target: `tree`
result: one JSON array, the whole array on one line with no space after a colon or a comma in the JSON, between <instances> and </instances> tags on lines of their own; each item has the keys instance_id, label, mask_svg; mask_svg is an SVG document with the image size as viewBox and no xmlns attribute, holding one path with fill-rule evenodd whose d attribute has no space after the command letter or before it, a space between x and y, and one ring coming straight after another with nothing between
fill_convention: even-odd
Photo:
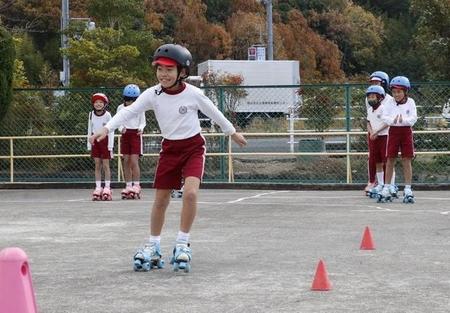
<instances>
[{"instance_id":1,"label":"tree","mask_svg":"<svg viewBox=\"0 0 450 313\"><path fill-rule=\"evenodd\" d=\"M450 80L450 2L437 0L411 0L411 12L418 17L417 23L418 27L417 31L415 35L415 40L417 48L424 59L427 73L425 78L439 80Z\"/></svg>"},{"instance_id":2,"label":"tree","mask_svg":"<svg viewBox=\"0 0 450 313\"><path fill-rule=\"evenodd\" d=\"M111 0L107 1L101 0L92 0L88 2L88 7L87 7L89 16L93 16L100 27L106 27L116 29L125 29L136 28L138 21L143 21L144 14L143 13L143 0Z\"/></svg>"},{"instance_id":3,"label":"tree","mask_svg":"<svg viewBox=\"0 0 450 313\"><path fill-rule=\"evenodd\" d=\"M72 86L122 86L132 82L141 86L148 85L154 81L153 69L151 67L148 58L150 54L148 50L154 47L153 37L148 33L137 33L129 32L127 37L123 31L109 28L98 28L92 31L86 31L80 40L70 39L69 46L64 52L71 59L72 73Z\"/></svg>"},{"instance_id":4,"label":"tree","mask_svg":"<svg viewBox=\"0 0 450 313\"><path fill-rule=\"evenodd\" d=\"M4 118L7 111L10 105L12 98L12 92L13 72L14 68L15 52L14 45L12 37L6 29L0 26L0 121Z\"/></svg>"}]
</instances>

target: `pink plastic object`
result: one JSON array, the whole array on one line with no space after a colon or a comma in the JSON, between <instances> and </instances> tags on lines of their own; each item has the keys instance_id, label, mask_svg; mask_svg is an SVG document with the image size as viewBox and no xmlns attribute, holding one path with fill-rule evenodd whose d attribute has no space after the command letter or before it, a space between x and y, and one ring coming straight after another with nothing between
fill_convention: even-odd
<instances>
[{"instance_id":1,"label":"pink plastic object","mask_svg":"<svg viewBox=\"0 0 450 313\"><path fill-rule=\"evenodd\" d=\"M12 247L10 248L6 248L0 251L0 312L3 313L37 313L36 303L29 266L28 258L25 252L19 248Z\"/></svg>"}]
</instances>

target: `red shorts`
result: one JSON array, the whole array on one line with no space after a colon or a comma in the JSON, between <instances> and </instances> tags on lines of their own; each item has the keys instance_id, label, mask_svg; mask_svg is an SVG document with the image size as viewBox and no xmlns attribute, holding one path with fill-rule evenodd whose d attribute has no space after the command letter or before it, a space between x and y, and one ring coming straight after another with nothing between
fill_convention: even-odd
<instances>
[{"instance_id":1,"label":"red shorts","mask_svg":"<svg viewBox=\"0 0 450 313\"><path fill-rule=\"evenodd\" d=\"M396 127L390 126L389 131L386 153L387 158L395 158L398 156L398 152L400 149L402 158L414 158L414 148L412 128L409 126L398 126Z\"/></svg>"},{"instance_id":2,"label":"red shorts","mask_svg":"<svg viewBox=\"0 0 450 313\"><path fill-rule=\"evenodd\" d=\"M179 140L173 140L163 139L161 145L161 150L156 171L153 187L157 189L180 189L182 185L182 179L188 177L196 177L202 180L204 170L206 147L204 138L200 133L190 138Z\"/></svg>"},{"instance_id":3,"label":"red shorts","mask_svg":"<svg viewBox=\"0 0 450 313\"><path fill-rule=\"evenodd\" d=\"M369 139L369 163L371 160L375 164L381 163L385 163L386 161L386 153L387 135L383 135L379 136L374 140Z\"/></svg>"},{"instance_id":4,"label":"red shorts","mask_svg":"<svg viewBox=\"0 0 450 313\"><path fill-rule=\"evenodd\" d=\"M113 152L108 150L108 136L105 137L107 138L105 138L99 142L95 141L91 149L91 157L93 158L108 159L112 159L113 154L111 153Z\"/></svg>"},{"instance_id":5,"label":"red shorts","mask_svg":"<svg viewBox=\"0 0 450 313\"><path fill-rule=\"evenodd\" d=\"M136 129L126 129L125 133L121 135L121 142L120 153L124 155L142 155L143 153L142 146L142 135L138 134L138 130Z\"/></svg>"}]
</instances>

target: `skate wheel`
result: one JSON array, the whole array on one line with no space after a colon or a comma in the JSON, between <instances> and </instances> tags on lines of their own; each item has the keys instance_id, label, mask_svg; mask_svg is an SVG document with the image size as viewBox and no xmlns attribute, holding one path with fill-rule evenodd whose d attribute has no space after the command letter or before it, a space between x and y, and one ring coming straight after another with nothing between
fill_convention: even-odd
<instances>
[{"instance_id":1,"label":"skate wheel","mask_svg":"<svg viewBox=\"0 0 450 313\"><path fill-rule=\"evenodd\" d=\"M178 272L179 268L179 263L174 262L173 265L173 270L176 272Z\"/></svg>"},{"instance_id":2,"label":"skate wheel","mask_svg":"<svg viewBox=\"0 0 450 313\"><path fill-rule=\"evenodd\" d=\"M186 265L184 269L185 274L186 273L190 272L190 264L188 263L186 263Z\"/></svg>"},{"instance_id":3,"label":"skate wheel","mask_svg":"<svg viewBox=\"0 0 450 313\"><path fill-rule=\"evenodd\" d=\"M149 271L151 268L151 264L148 262L146 262L142 264L142 269L145 271Z\"/></svg>"},{"instance_id":4,"label":"skate wheel","mask_svg":"<svg viewBox=\"0 0 450 313\"><path fill-rule=\"evenodd\" d=\"M157 264L157 266L159 269L164 268L165 263L164 260L159 260Z\"/></svg>"},{"instance_id":5,"label":"skate wheel","mask_svg":"<svg viewBox=\"0 0 450 313\"><path fill-rule=\"evenodd\" d=\"M141 261L136 259L135 261L134 259L134 262L133 267L134 271L138 271L142 269L142 266Z\"/></svg>"}]
</instances>

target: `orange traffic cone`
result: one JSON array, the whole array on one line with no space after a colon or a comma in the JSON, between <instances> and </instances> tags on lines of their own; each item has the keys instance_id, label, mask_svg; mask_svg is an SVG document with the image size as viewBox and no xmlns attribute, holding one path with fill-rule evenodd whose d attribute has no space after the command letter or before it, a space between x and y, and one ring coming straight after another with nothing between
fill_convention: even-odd
<instances>
[{"instance_id":1,"label":"orange traffic cone","mask_svg":"<svg viewBox=\"0 0 450 313\"><path fill-rule=\"evenodd\" d=\"M0 312L17 313L35 313L37 312L34 292L31 279L31 274L29 269L28 258L24 251L19 248L7 248L0 251Z\"/></svg>"},{"instance_id":2,"label":"orange traffic cone","mask_svg":"<svg viewBox=\"0 0 450 313\"><path fill-rule=\"evenodd\" d=\"M375 250L375 247L373 241L371 232L368 226L366 226L361 243L360 248L362 250Z\"/></svg>"},{"instance_id":3,"label":"orange traffic cone","mask_svg":"<svg viewBox=\"0 0 450 313\"><path fill-rule=\"evenodd\" d=\"M332 286L330 280L329 282L328 276L324 262L320 260L317 267L315 276L312 285L311 290L316 291L327 291L331 290Z\"/></svg>"}]
</instances>

